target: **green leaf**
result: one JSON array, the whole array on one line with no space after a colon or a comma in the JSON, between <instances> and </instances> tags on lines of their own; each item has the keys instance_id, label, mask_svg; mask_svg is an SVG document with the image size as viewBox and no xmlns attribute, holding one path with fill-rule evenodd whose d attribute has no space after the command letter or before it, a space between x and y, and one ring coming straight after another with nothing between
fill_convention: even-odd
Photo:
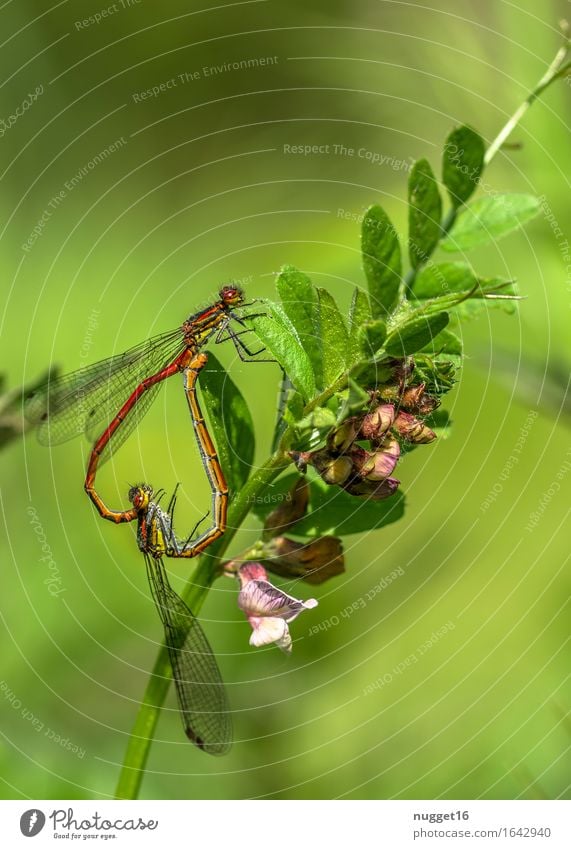
<instances>
[{"instance_id":1,"label":"green leaf","mask_svg":"<svg viewBox=\"0 0 571 849\"><path fill-rule=\"evenodd\" d=\"M282 302L284 312L288 317L296 331L299 341L307 354L312 364L315 377L315 383L318 388L323 388L323 365L321 340L319 334L319 308L317 292L308 276L293 266L287 264L282 269L275 283Z\"/></svg>"},{"instance_id":2,"label":"green leaf","mask_svg":"<svg viewBox=\"0 0 571 849\"><path fill-rule=\"evenodd\" d=\"M295 330L285 313L278 305L270 302L263 302L267 314L256 318L256 333L264 345L268 349L285 371L292 384L307 402L315 395L316 389L312 364L304 349L300 343Z\"/></svg>"},{"instance_id":3,"label":"green leaf","mask_svg":"<svg viewBox=\"0 0 571 849\"><path fill-rule=\"evenodd\" d=\"M443 181L447 188L453 206L457 208L471 196L476 188L484 167L485 144L481 136L469 126L464 125L452 131L446 141L443 153L442 172Z\"/></svg>"},{"instance_id":4,"label":"green leaf","mask_svg":"<svg viewBox=\"0 0 571 849\"><path fill-rule=\"evenodd\" d=\"M441 247L448 252L466 251L478 246L494 241L506 235L537 215L540 210L540 202L536 197L525 194L504 194L490 197L486 197L472 203L461 212L449 236L442 242Z\"/></svg>"},{"instance_id":5,"label":"green leaf","mask_svg":"<svg viewBox=\"0 0 571 849\"><path fill-rule=\"evenodd\" d=\"M514 281L498 278L488 278L464 277L466 283L462 285L462 272L459 268L457 275L455 270L449 278L450 285L443 284L444 277L439 273L434 275L433 279L425 278L425 293L441 284L443 290L450 289L446 294L441 294L435 297L418 298L414 309L408 313L410 320L453 309L457 315L465 314L469 316L489 306L500 306L511 311L515 310L514 300L520 300ZM454 291L455 286L467 285L469 281L472 288L466 288L459 291ZM479 307L472 302L480 302ZM455 264L442 264L451 266Z\"/></svg>"},{"instance_id":6,"label":"green leaf","mask_svg":"<svg viewBox=\"0 0 571 849\"><path fill-rule=\"evenodd\" d=\"M421 350L433 340L448 323L449 315L445 312L441 312L425 317L417 317L400 326L388 336L385 346L386 351L390 356L401 357L413 354Z\"/></svg>"},{"instance_id":7,"label":"green leaf","mask_svg":"<svg viewBox=\"0 0 571 849\"><path fill-rule=\"evenodd\" d=\"M347 418L357 414L368 407L370 403L370 396L368 392L363 389L350 377L348 377L348 389L338 394L345 399L342 407L338 414L336 423L341 423Z\"/></svg>"},{"instance_id":8,"label":"green leaf","mask_svg":"<svg viewBox=\"0 0 571 849\"><path fill-rule=\"evenodd\" d=\"M408 186L409 200L409 254L411 265L415 269L427 260L437 244L442 234L441 227L442 204L436 180L429 163L426 159L416 161L410 173Z\"/></svg>"},{"instance_id":9,"label":"green leaf","mask_svg":"<svg viewBox=\"0 0 571 849\"><path fill-rule=\"evenodd\" d=\"M325 407L318 407L296 423L295 428L295 433L292 438L290 447L296 450L306 451L307 450L314 450L318 447L323 444L325 439L335 426L337 421L337 417L336 413Z\"/></svg>"},{"instance_id":10,"label":"green leaf","mask_svg":"<svg viewBox=\"0 0 571 849\"><path fill-rule=\"evenodd\" d=\"M344 320L334 299L327 290L318 287L317 291L319 300L319 324L323 357L323 376L326 387L330 385L346 370L349 349L349 336Z\"/></svg>"},{"instance_id":11,"label":"green leaf","mask_svg":"<svg viewBox=\"0 0 571 849\"><path fill-rule=\"evenodd\" d=\"M352 299L349 316L349 330L350 356L351 362L357 362L361 357L360 336L362 328L366 322L370 321L372 317L369 300L365 292L358 287L355 287Z\"/></svg>"},{"instance_id":12,"label":"green leaf","mask_svg":"<svg viewBox=\"0 0 571 849\"><path fill-rule=\"evenodd\" d=\"M310 428L325 431L334 427L337 421L337 417L333 411L327 407L317 407L297 423L299 428Z\"/></svg>"},{"instance_id":13,"label":"green leaf","mask_svg":"<svg viewBox=\"0 0 571 849\"><path fill-rule=\"evenodd\" d=\"M471 295L469 299L464 301L455 308L455 314L459 319L470 320L477 318L485 311L489 309L500 309L509 314L513 314L517 308L517 303L520 298L516 283L502 278L489 278L479 280L479 286Z\"/></svg>"},{"instance_id":14,"label":"green leaf","mask_svg":"<svg viewBox=\"0 0 571 849\"><path fill-rule=\"evenodd\" d=\"M285 415L289 398L295 391L289 379L282 369L282 374L279 387L278 404L272 442L272 453L276 450L278 444L287 426Z\"/></svg>"},{"instance_id":15,"label":"green leaf","mask_svg":"<svg viewBox=\"0 0 571 849\"><path fill-rule=\"evenodd\" d=\"M392 223L380 205L373 205L366 212L362 225L362 246L363 264L370 294L372 316L385 318L392 313L399 301L402 271L401 250L398 236Z\"/></svg>"},{"instance_id":16,"label":"green leaf","mask_svg":"<svg viewBox=\"0 0 571 849\"><path fill-rule=\"evenodd\" d=\"M430 263L420 270L414 283L411 295L418 300L442 296L455 292L468 291L474 287L478 281L471 267L465 263L456 263L451 262L436 264Z\"/></svg>"},{"instance_id":17,"label":"green leaf","mask_svg":"<svg viewBox=\"0 0 571 849\"><path fill-rule=\"evenodd\" d=\"M299 392L292 390L289 394L284 410L283 417L285 422L290 426L294 426L302 419L304 412L304 402L302 397Z\"/></svg>"},{"instance_id":18,"label":"green leaf","mask_svg":"<svg viewBox=\"0 0 571 849\"><path fill-rule=\"evenodd\" d=\"M403 516L405 503L404 495L398 490L394 495L383 501L374 501L349 495L338 487L326 485L318 476L310 480L310 497L308 514L292 530L292 535L314 538L329 534L340 536L365 532L383 527L396 521ZM285 499L299 475L289 474L277 481L272 487L266 503L255 503L252 510L263 521L280 499Z\"/></svg>"},{"instance_id":19,"label":"green leaf","mask_svg":"<svg viewBox=\"0 0 571 849\"><path fill-rule=\"evenodd\" d=\"M374 356L376 352L381 349L387 336L387 325L383 320L378 319L366 323L362 328L360 336L362 358L370 358Z\"/></svg>"},{"instance_id":20,"label":"green leaf","mask_svg":"<svg viewBox=\"0 0 571 849\"><path fill-rule=\"evenodd\" d=\"M462 340L454 333L448 329L444 329L437 334L422 350L439 354L448 354L461 357L463 352Z\"/></svg>"},{"instance_id":21,"label":"green leaf","mask_svg":"<svg viewBox=\"0 0 571 849\"><path fill-rule=\"evenodd\" d=\"M255 448L255 434L253 420L245 399L213 353L209 352L207 364L201 373L199 383L204 400L204 405L208 411L210 425L220 462L230 490L233 495L242 488L248 479L252 466Z\"/></svg>"},{"instance_id":22,"label":"green leaf","mask_svg":"<svg viewBox=\"0 0 571 849\"><path fill-rule=\"evenodd\" d=\"M351 369L350 376L359 386L366 390L370 390L382 384L389 382L394 377L394 364L389 361L385 353L384 357L377 360L373 358L366 359L358 363Z\"/></svg>"}]
</instances>

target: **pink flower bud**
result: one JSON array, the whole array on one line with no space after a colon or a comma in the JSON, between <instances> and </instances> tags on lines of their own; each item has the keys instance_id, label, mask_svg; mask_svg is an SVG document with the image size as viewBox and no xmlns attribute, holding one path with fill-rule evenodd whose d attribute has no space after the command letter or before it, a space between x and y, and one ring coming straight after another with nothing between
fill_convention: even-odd
<instances>
[{"instance_id":1,"label":"pink flower bud","mask_svg":"<svg viewBox=\"0 0 571 849\"><path fill-rule=\"evenodd\" d=\"M344 455L333 459L329 459L320 466L317 467L323 480L330 485L342 485L349 477L353 468L351 460L348 456Z\"/></svg>"},{"instance_id":2,"label":"pink flower bud","mask_svg":"<svg viewBox=\"0 0 571 849\"><path fill-rule=\"evenodd\" d=\"M273 536L296 524L306 514L309 498L309 483L303 478L299 478L294 484L289 493L287 498L283 501L268 515L264 524L264 529L267 536Z\"/></svg>"},{"instance_id":3,"label":"pink flower bud","mask_svg":"<svg viewBox=\"0 0 571 849\"><path fill-rule=\"evenodd\" d=\"M269 570L285 578L298 578L312 584L319 584L344 572L344 557L341 539L328 535L301 543L286 537L276 537L267 544L265 552L263 556L264 562Z\"/></svg>"},{"instance_id":4,"label":"pink flower bud","mask_svg":"<svg viewBox=\"0 0 571 849\"><path fill-rule=\"evenodd\" d=\"M346 491L355 496L366 497L373 500L383 500L393 495L401 482L394 478L388 478L380 482L371 481L369 478L362 480L355 479L344 487Z\"/></svg>"},{"instance_id":5,"label":"pink flower bud","mask_svg":"<svg viewBox=\"0 0 571 849\"><path fill-rule=\"evenodd\" d=\"M332 455L329 450L324 449L313 452L306 452L296 453L294 457L298 469L307 468L307 464L313 466L319 473L324 481L330 485L340 485L350 476L352 469L351 460L345 455L338 456ZM292 457L296 452L291 452Z\"/></svg>"},{"instance_id":6,"label":"pink flower bud","mask_svg":"<svg viewBox=\"0 0 571 849\"><path fill-rule=\"evenodd\" d=\"M403 408L411 412L426 415L432 412L438 407L440 402L435 398L425 393L425 382L414 386L410 386L405 389L402 395L401 404Z\"/></svg>"},{"instance_id":7,"label":"pink flower bud","mask_svg":"<svg viewBox=\"0 0 571 849\"><path fill-rule=\"evenodd\" d=\"M394 423L394 429L407 441L417 444L424 444L432 442L436 439L436 434L421 421L417 419L409 413L400 411L397 416Z\"/></svg>"},{"instance_id":8,"label":"pink flower bud","mask_svg":"<svg viewBox=\"0 0 571 849\"><path fill-rule=\"evenodd\" d=\"M363 418L359 435L364 439L375 441L380 440L386 433L392 425L395 417L395 407L391 404L381 404Z\"/></svg>"},{"instance_id":9,"label":"pink flower bud","mask_svg":"<svg viewBox=\"0 0 571 849\"><path fill-rule=\"evenodd\" d=\"M338 427L333 430L328 439L328 447L333 451L340 454L344 453L353 443L357 437L359 430L359 419L353 417L346 420Z\"/></svg>"},{"instance_id":10,"label":"pink flower bud","mask_svg":"<svg viewBox=\"0 0 571 849\"><path fill-rule=\"evenodd\" d=\"M380 450L373 453L365 451L359 447L355 447L351 453L351 458L353 462L353 467L355 471L360 478L374 481L380 481L390 476L396 465L400 455L400 447L396 439L390 437L384 441Z\"/></svg>"},{"instance_id":11,"label":"pink flower bud","mask_svg":"<svg viewBox=\"0 0 571 849\"><path fill-rule=\"evenodd\" d=\"M260 580L267 581L268 577L267 573L263 565L258 562L247 562L239 568L238 575L242 588L251 580Z\"/></svg>"}]
</instances>

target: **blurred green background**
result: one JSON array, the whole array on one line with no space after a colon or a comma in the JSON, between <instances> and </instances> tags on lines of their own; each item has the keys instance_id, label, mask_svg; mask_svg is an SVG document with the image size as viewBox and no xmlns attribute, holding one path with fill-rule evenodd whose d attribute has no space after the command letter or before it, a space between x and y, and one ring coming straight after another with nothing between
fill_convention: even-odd
<instances>
[{"instance_id":1,"label":"blurred green background","mask_svg":"<svg viewBox=\"0 0 571 849\"><path fill-rule=\"evenodd\" d=\"M11 388L36 379L52 363L71 371L179 324L230 278L243 281L252 296L271 296L275 271L285 262L299 266L347 306L353 284L361 284L358 217L370 202L380 202L404 233L407 168L413 158L426 154L437 168L443 141L454 124L471 122L489 142L543 72L559 46L558 21L568 10L567 2L476 3L442 0L426 5L358 0L245 2L223 6L204 0L196 10L183 2L53 3L20 1L2 5L1 85L2 369ZM234 584L219 581L202 611L202 621L218 656L234 711L236 744L226 759L207 758L185 741L170 693L141 791L144 798L551 798L568 796L568 704L567 517L571 458L564 396L569 364L570 273L563 246L569 234L569 86L560 81L535 105L513 137L521 149L500 152L486 176L496 189L545 194L562 236L541 216L522 231L472 257L480 272L517 278L527 299L514 317L494 310L465 328L466 365L447 403L455 423L450 439L414 452L398 467L408 504L404 519L379 532L345 538L347 574L315 589L295 586L297 595L317 595L320 606L293 623L294 655L248 648L249 628L237 608ZM29 434L0 453L1 558L0 787L5 798L103 798L112 796L129 733L161 635L131 528L101 522L82 490L87 444L78 439L48 452ZM100 474L100 486L115 505L124 504L127 484L145 479L168 489L183 481L178 520L182 528L201 515L208 497L180 385L168 385L139 430ZM241 364L230 345L216 350L252 405L258 430L257 461L268 456L279 374L275 366ZM351 615L341 614L399 567L404 573ZM330 146L321 153L304 156L286 152L292 144ZM182 586L189 564L170 562L173 584ZM41 526L55 565L43 562L37 527ZM255 539L253 516L234 547ZM425 652L420 647L449 622L453 626ZM370 152L371 157L344 155L336 145ZM507 474L504 470L521 437L524 444ZM39 237L23 248L41 218ZM238 70L222 66L256 59ZM389 681L366 695L373 681Z\"/></svg>"}]
</instances>

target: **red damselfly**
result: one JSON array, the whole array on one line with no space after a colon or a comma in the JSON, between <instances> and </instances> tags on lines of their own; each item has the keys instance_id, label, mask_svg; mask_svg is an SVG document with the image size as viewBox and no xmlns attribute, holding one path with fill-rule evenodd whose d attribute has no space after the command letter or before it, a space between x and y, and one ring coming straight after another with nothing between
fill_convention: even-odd
<instances>
[{"instance_id":1,"label":"red damselfly","mask_svg":"<svg viewBox=\"0 0 571 849\"><path fill-rule=\"evenodd\" d=\"M129 435L149 408L163 382L176 373L189 369L198 372L204 364L200 351L213 337L216 344L231 339L242 360L258 358L264 349L251 352L241 337L250 331L245 320L256 315L238 315L236 309L253 305L245 302L243 293L237 286L227 285L220 290L219 299L209 307L192 315L178 329L154 337L118 355L50 381L31 395L25 402L24 412L29 422L37 426L39 442L49 445L58 444L83 433L94 443L87 469L85 489L103 517L115 521L126 521L121 512L109 510L95 491L95 476L99 462L105 461ZM245 329L237 332L233 322Z\"/></svg>"},{"instance_id":2,"label":"red damselfly","mask_svg":"<svg viewBox=\"0 0 571 849\"><path fill-rule=\"evenodd\" d=\"M144 550L143 543L150 546L150 550L157 545L161 556L191 558L202 552L206 547L223 534L226 526L228 487L212 440L205 423L196 392L196 383L201 370L206 364L208 356L204 353L200 353L195 356L194 365L185 368L184 373L185 391L200 455L212 491L212 513L213 521L210 527L194 541L188 540L183 544L178 542L173 532L170 519L176 499L176 490L167 515L159 507L149 513L150 487L133 488L130 492L131 509L116 511L107 508L96 489L93 481L89 493L101 515L117 523L130 522L138 519L139 524L138 533L139 547ZM140 521L147 514L153 519L150 529L155 536L146 543L146 525ZM156 536L160 543L152 542Z\"/></svg>"}]
</instances>

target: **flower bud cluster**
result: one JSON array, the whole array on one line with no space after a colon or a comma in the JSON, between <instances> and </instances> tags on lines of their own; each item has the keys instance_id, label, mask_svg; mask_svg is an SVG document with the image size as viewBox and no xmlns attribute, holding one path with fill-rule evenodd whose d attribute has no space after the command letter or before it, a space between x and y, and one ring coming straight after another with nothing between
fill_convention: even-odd
<instances>
[{"instance_id":1,"label":"flower bud cluster","mask_svg":"<svg viewBox=\"0 0 571 849\"><path fill-rule=\"evenodd\" d=\"M401 454L401 442L412 444L425 444L433 441L437 436L422 420L412 413L423 416L434 410L439 401L426 394L425 385L421 383L416 386L398 387L398 407L393 403L379 403L366 413L348 418L330 433L325 447L316 451L290 452L300 472L305 472L308 465L313 466L328 485L338 485L350 494L379 500L387 498L394 494L400 482L392 475ZM368 443L368 447L362 447L363 442Z\"/></svg>"}]
</instances>

